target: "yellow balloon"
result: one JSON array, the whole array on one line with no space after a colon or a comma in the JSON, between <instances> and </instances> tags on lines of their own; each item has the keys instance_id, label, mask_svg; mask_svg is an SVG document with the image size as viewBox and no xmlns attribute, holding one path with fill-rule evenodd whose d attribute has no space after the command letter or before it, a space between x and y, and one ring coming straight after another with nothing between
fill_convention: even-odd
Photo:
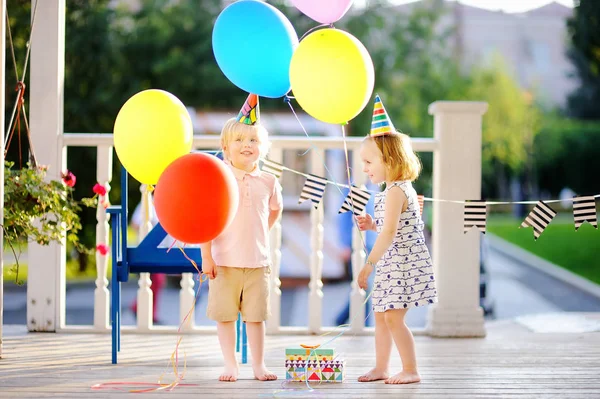
<instances>
[{"instance_id":1,"label":"yellow balloon","mask_svg":"<svg viewBox=\"0 0 600 399\"><path fill-rule=\"evenodd\" d=\"M369 101L374 87L374 67L370 56L367 50L361 42L349 33L336 29L323 29L312 33L302 40L292 56L290 68L290 80L293 94L300 106L309 114L322 121L335 124L340 124L348 122L361 112Z\"/></svg>"},{"instance_id":2,"label":"yellow balloon","mask_svg":"<svg viewBox=\"0 0 600 399\"><path fill-rule=\"evenodd\" d=\"M117 116L114 127L114 143L117 154L125 169L137 180L145 184L156 184L164 169L174 160L191 151L193 139L193 128L191 119L184 105L177 97L165 91L152 89L143 91L132 96L122 107Z\"/></svg>"}]
</instances>

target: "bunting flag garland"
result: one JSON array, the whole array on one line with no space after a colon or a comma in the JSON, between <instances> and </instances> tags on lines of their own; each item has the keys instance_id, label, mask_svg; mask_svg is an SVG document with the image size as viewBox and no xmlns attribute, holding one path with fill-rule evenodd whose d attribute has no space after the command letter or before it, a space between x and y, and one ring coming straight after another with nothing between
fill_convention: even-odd
<instances>
[{"instance_id":1,"label":"bunting flag garland","mask_svg":"<svg viewBox=\"0 0 600 399\"><path fill-rule=\"evenodd\" d=\"M339 214L351 211L356 215L360 215L364 212L366 205L370 198L370 194L368 191L360 189L353 185L350 191L340 209L338 213Z\"/></svg>"},{"instance_id":2,"label":"bunting flag garland","mask_svg":"<svg viewBox=\"0 0 600 399\"><path fill-rule=\"evenodd\" d=\"M536 201L493 201L471 200L450 200L430 198L423 195L416 195L421 215L423 215L425 201L464 204L464 219L463 232L466 233L474 227L485 234L487 222L487 206L492 205L523 204L535 204L534 208L520 225L520 227L533 227L536 241L557 214L548 204L558 202L560 200ZM348 189L347 185L337 183L326 178L315 175L303 173L287 167L280 163L263 158L261 171L274 175L277 179L281 178L284 170L303 176L306 180L299 198L298 204L310 200L316 210L322 202L325 190L328 184ZM584 222L590 223L594 228L598 228L596 207L595 202L596 198L600 198L600 194L592 196L573 197L573 213L576 232ZM356 216L365 213L366 205L374 191L359 188L353 185L337 214L352 211Z\"/></svg>"},{"instance_id":3,"label":"bunting flag garland","mask_svg":"<svg viewBox=\"0 0 600 399\"><path fill-rule=\"evenodd\" d=\"M263 159L263 165L261 170L264 172L269 173L273 175L278 179L280 178L283 172L283 170L284 166L282 164L272 161L268 159Z\"/></svg>"},{"instance_id":4,"label":"bunting flag garland","mask_svg":"<svg viewBox=\"0 0 600 399\"><path fill-rule=\"evenodd\" d=\"M423 215L424 205L424 195L417 195L417 197L420 209L420 213L421 217Z\"/></svg>"},{"instance_id":5,"label":"bunting flag garland","mask_svg":"<svg viewBox=\"0 0 600 399\"><path fill-rule=\"evenodd\" d=\"M327 182L327 179L314 175L310 174L308 176L301 193L298 203L302 203L307 200L311 200L314 204L314 208L317 209L323 197Z\"/></svg>"},{"instance_id":6,"label":"bunting flag garland","mask_svg":"<svg viewBox=\"0 0 600 399\"><path fill-rule=\"evenodd\" d=\"M522 223L520 227L533 227L534 231L534 237L536 241L550 223L555 216L556 216L556 212L550 207L542 201L538 201L534 208L525 219Z\"/></svg>"},{"instance_id":7,"label":"bunting flag garland","mask_svg":"<svg viewBox=\"0 0 600 399\"><path fill-rule=\"evenodd\" d=\"M582 224L588 221L593 227L597 229L597 217L596 210L595 197L591 196L587 196L585 197L574 197L573 202L573 211L575 227L576 232Z\"/></svg>"},{"instance_id":8,"label":"bunting flag garland","mask_svg":"<svg viewBox=\"0 0 600 399\"><path fill-rule=\"evenodd\" d=\"M466 200L464 207L464 234L474 227L476 228L484 234L486 233L487 205L485 201L475 200Z\"/></svg>"}]
</instances>

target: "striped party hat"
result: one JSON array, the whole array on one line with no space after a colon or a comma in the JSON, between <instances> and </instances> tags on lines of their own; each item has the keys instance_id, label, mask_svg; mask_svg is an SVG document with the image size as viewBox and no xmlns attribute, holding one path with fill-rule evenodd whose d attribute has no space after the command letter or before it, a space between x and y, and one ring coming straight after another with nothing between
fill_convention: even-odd
<instances>
[{"instance_id":1,"label":"striped party hat","mask_svg":"<svg viewBox=\"0 0 600 399\"><path fill-rule=\"evenodd\" d=\"M397 133L390 119L378 94L376 94L371 128L370 132L370 136L374 137Z\"/></svg>"},{"instance_id":2,"label":"striped party hat","mask_svg":"<svg viewBox=\"0 0 600 399\"><path fill-rule=\"evenodd\" d=\"M241 123L249 125L253 125L257 123L260 119L259 102L257 94L249 94L246 100L237 117L237 121Z\"/></svg>"}]
</instances>

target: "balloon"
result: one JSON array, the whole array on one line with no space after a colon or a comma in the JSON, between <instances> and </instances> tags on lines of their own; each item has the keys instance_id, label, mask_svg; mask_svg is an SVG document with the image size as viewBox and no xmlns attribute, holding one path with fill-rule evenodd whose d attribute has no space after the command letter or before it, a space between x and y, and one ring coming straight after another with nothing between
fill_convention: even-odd
<instances>
[{"instance_id":1,"label":"balloon","mask_svg":"<svg viewBox=\"0 0 600 399\"><path fill-rule=\"evenodd\" d=\"M155 184L163 171L172 161L191 151L193 138L193 129L191 119L185 107L177 97L165 91L152 89L140 92L131 97L122 107L117 116L114 127L114 143L116 152L122 164L133 177L144 184Z\"/></svg>"},{"instance_id":2,"label":"balloon","mask_svg":"<svg viewBox=\"0 0 600 399\"><path fill-rule=\"evenodd\" d=\"M290 89L289 72L290 61L294 50L298 43L298 37L290 21L276 8L266 3L254 0L242 0L234 3L225 8L218 17L214 25L212 37L213 50L217 63L222 71L229 80L244 91L266 97L274 98L281 97L288 93Z\"/></svg>"},{"instance_id":3,"label":"balloon","mask_svg":"<svg viewBox=\"0 0 600 399\"><path fill-rule=\"evenodd\" d=\"M343 17L352 5L353 0L291 0L295 7L303 13L312 19L323 24L329 24L337 21Z\"/></svg>"},{"instance_id":4,"label":"balloon","mask_svg":"<svg viewBox=\"0 0 600 399\"><path fill-rule=\"evenodd\" d=\"M374 68L370 55L362 43L352 35L344 31L336 29L322 29L309 34L299 45L292 58L290 69L290 77L293 94L300 105L307 113L324 122L338 124L346 123L360 113L369 101L374 87Z\"/></svg>"},{"instance_id":5,"label":"balloon","mask_svg":"<svg viewBox=\"0 0 600 399\"><path fill-rule=\"evenodd\" d=\"M214 156L202 153L193 153L182 156L169 165L161 175L154 192L154 203L158 219L167 233L177 240L185 243L196 244L210 241L217 237L233 220L238 208L239 196L237 183L232 171L219 159Z\"/></svg>"}]
</instances>

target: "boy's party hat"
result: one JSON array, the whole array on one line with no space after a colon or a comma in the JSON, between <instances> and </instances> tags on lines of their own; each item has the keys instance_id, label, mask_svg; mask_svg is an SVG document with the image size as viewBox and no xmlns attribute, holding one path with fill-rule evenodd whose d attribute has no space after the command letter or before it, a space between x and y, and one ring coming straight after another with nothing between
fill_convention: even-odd
<instances>
[{"instance_id":1,"label":"boy's party hat","mask_svg":"<svg viewBox=\"0 0 600 399\"><path fill-rule=\"evenodd\" d=\"M260 117L258 96L255 94L249 94L245 102L238 115L237 120L238 122L249 125L253 125L257 123Z\"/></svg>"},{"instance_id":2,"label":"boy's party hat","mask_svg":"<svg viewBox=\"0 0 600 399\"><path fill-rule=\"evenodd\" d=\"M370 136L373 137L387 135L397 133L390 119L378 94L376 94L371 128L370 132Z\"/></svg>"}]
</instances>

